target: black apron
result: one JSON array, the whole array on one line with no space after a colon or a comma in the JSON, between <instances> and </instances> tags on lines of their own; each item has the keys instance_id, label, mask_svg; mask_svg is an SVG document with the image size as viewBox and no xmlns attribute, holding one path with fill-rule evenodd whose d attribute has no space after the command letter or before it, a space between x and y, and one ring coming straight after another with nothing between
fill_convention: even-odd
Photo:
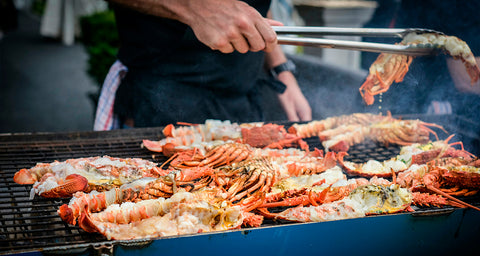
<instances>
[{"instance_id":1,"label":"black apron","mask_svg":"<svg viewBox=\"0 0 480 256\"><path fill-rule=\"evenodd\" d=\"M269 81L262 71L264 56L263 52L241 54L237 52L226 54L212 50L197 40L192 30L186 25L176 21L142 14L131 10L114 6L121 44L118 56L119 60L129 69L116 94L115 111L121 118L134 118L135 127L161 126L179 121L195 123L202 123L207 119L230 120L236 122L262 121L263 117L259 102L258 85ZM262 1L246 1L265 16L271 1Z\"/></svg>"}]
</instances>

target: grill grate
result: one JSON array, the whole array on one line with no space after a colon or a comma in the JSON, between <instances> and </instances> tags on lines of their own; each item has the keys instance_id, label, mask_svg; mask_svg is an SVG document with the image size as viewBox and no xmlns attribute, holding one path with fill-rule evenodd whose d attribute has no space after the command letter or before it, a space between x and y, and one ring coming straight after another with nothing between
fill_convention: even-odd
<instances>
[{"instance_id":1,"label":"grill grate","mask_svg":"<svg viewBox=\"0 0 480 256\"><path fill-rule=\"evenodd\" d=\"M108 155L114 157L138 157L151 160L152 154L148 151L140 147L141 139L158 139L162 129L149 129L135 129L131 131L93 132L79 133L24 135L0 136L0 254L18 253L52 247L80 245L106 241L102 235L88 233L77 227L66 224L57 214L57 210L63 203L68 203L69 199L50 199L37 197L30 199L31 185L17 185L13 180L14 173L23 168L31 168L39 162L52 162L56 160L63 161L70 158L88 157L99 155ZM162 161L161 157L156 161Z\"/></svg>"},{"instance_id":2,"label":"grill grate","mask_svg":"<svg viewBox=\"0 0 480 256\"><path fill-rule=\"evenodd\" d=\"M87 248L92 244L108 242L102 235L88 233L77 227L66 224L57 214L57 210L63 203L68 203L69 199L49 199L37 197L30 199L30 193L31 185L20 185L13 182L14 173L23 168L31 168L39 162L63 161L70 158L74 158L107 155L114 157L137 157L152 160L159 163L164 162L167 158L152 154L147 150L140 147L142 139L157 140L163 136L161 128L141 128L143 129L120 130L104 132L90 132L43 134L26 134L0 135L0 254L11 254L44 250L50 248L66 248L72 254L72 248ZM370 159L375 159L381 161L388 159L399 153L399 147L385 147L370 143L365 143L351 148L346 160L357 162L364 162ZM319 139L311 138L306 140L312 147L322 148ZM283 222L266 221L265 225L277 225Z\"/></svg>"}]
</instances>

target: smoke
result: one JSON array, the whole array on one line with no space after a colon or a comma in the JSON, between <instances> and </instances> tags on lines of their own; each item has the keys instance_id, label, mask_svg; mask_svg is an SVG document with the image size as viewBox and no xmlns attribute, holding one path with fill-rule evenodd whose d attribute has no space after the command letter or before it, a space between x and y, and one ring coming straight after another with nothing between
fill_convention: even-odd
<instances>
[{"instance_id":1,"label":"smoke","mask_svg":"<svg viewBox=\"0 0 480 256\"><path fill-rule=\"evenodd\" d=\"M296 78L303 93L309 102L312 108L312 115L314 120L318 120L333 116L358 112L364 112L364 104L358 89L363 82L367 73L362 71L352 71L330 65L321 61L317 58L309 56L289 56L297 64L297 71Z\"/></svg>"},{"instance_id":2,"label":"smoke","mask_svg":"<svg viewBox=\"0 0 480 256\"><path fill-rule=\"evenodd\" d=\"M419 119L423 121L442 125L448 133L436 128L432 128L437 134L440 139L445 139L451 134L456 134L452 141L462 141L466 149L473 153L480 151L479 143L480 137L479 133L480 129L479 119L470 118L465 115L469 113L478 115L478 108L472 108L465 107L466 96L462 97L456 90L452 80L440 63L445 63L446 56L418 57L414 59L409 71L401 83L394 83L388 91L375 97L375 104L368 106L364 103L358 89L368 76L367 72L353 71L340 68L325 63L314 57L306 56L289 56L297 64L297 80L304 94L312 108L313 120L319 120L334 116L362 112L387 114L387 111L400 118L409 119ZM427 113L431 101L449 101L452 107L451 113ZM265 117L269 120L278 120L278 116L274 116L270 114Z\"/></svg>"}]
</instances>

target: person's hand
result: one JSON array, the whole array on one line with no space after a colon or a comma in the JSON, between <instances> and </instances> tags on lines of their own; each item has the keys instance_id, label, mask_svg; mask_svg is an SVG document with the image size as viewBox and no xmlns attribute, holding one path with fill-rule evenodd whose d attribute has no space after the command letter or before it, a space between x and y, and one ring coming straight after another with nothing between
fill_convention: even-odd
<instances>
[{"instance_id":1,"label":"person's hand","mask_svg":"<svg viewBox=\"0 0 480 256\"><path fill-rule=\"evenodd\" d=\"M203 0L201 1L189 1L187 6L188 12L180 20L190 26L199 40L213 50L218 50L224 53L230 53L236 50L241 53L245 53L249 51L257 52L263 50L267 52L271 51L277 44L276 32L270 27L282 25L282 23L265 18L255 9L244 2L233 0Z\"/></svg>"},{"instance_id":2,"label":"person's hand","mask_svg":"<svg viewBox=\"0 0 480 256\"><path fill-rule=\"evenodd\" d=\"M468 93L480 95L480 80L472 84L471 79L466 70L465 66L461 60L456 60L452 58L447 58L447 65L451 76L455 85L456 89L463 93ZM480 57L476 57L476 62L480 64Z\"/></svg>"},{"instance_id":3,"label":"person's hand","mask_svg":"<svg viewBox=\"0 0 480 256\"><path fill-rule=\"evenodd\" d=\"M299 87L296 79L291 72L285 71L278 74L277 79L284 83L287 87L284 93L278 95L279 100L281 105L285 112L289 121L295 122L302 121L310 121L312 118L312 111L310 106L307 100L303 94Z\"/></svg>"}]
</instances>

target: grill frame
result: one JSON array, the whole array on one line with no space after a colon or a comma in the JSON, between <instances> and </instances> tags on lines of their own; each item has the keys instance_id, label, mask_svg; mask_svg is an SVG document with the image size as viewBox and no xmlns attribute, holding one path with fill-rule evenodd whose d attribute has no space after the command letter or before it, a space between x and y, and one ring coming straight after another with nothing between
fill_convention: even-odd
<instances>
[{"instance_id":1,"label":"grill frame","mask_svg":"<svg viewBox=\"0 0 480 256\"><path fill-rule=\"evenodd\" d=\"M63 252L74 254L95 248L102 250L116 244L137 248L145 244L150 244L154 240L126 241L109 241L99 234L86 233L78 227L69 225L62 221L56 212L60 205L68 203L69 199L51 199L36 197L32 200L28 199L32 185L20 185L13 182L13 176L15 172L23 168L29 168L40 162L62 161L72 158L108 155L114 157L139 157L161 163L167 159L140 147L143 139L157 140L163 137L161 128L138 128L134 129L99 132L38 133L26 134L6 134L0 135L0 197L0 255L46 251ZM363 162L369 159L375 159L380 161L388 159L399 152L399 146L384 147L367 142L350 148L347 160L357 162ZM447 215L460 210L448 207L441 209L423 208L414 213L404 213L398 215L418 216ZM282 222L266 221L262 228L277 227L282 228L296 224ZM317 138L310 138L306 140L310 145L321 147ZM249 232L257 229L243 229L239 232ZM57 232L53 236L49 232ZM474 202L480 202L477 197ZM47 225L47 228L40 228Z\"/></svg>"}]
</instances>

